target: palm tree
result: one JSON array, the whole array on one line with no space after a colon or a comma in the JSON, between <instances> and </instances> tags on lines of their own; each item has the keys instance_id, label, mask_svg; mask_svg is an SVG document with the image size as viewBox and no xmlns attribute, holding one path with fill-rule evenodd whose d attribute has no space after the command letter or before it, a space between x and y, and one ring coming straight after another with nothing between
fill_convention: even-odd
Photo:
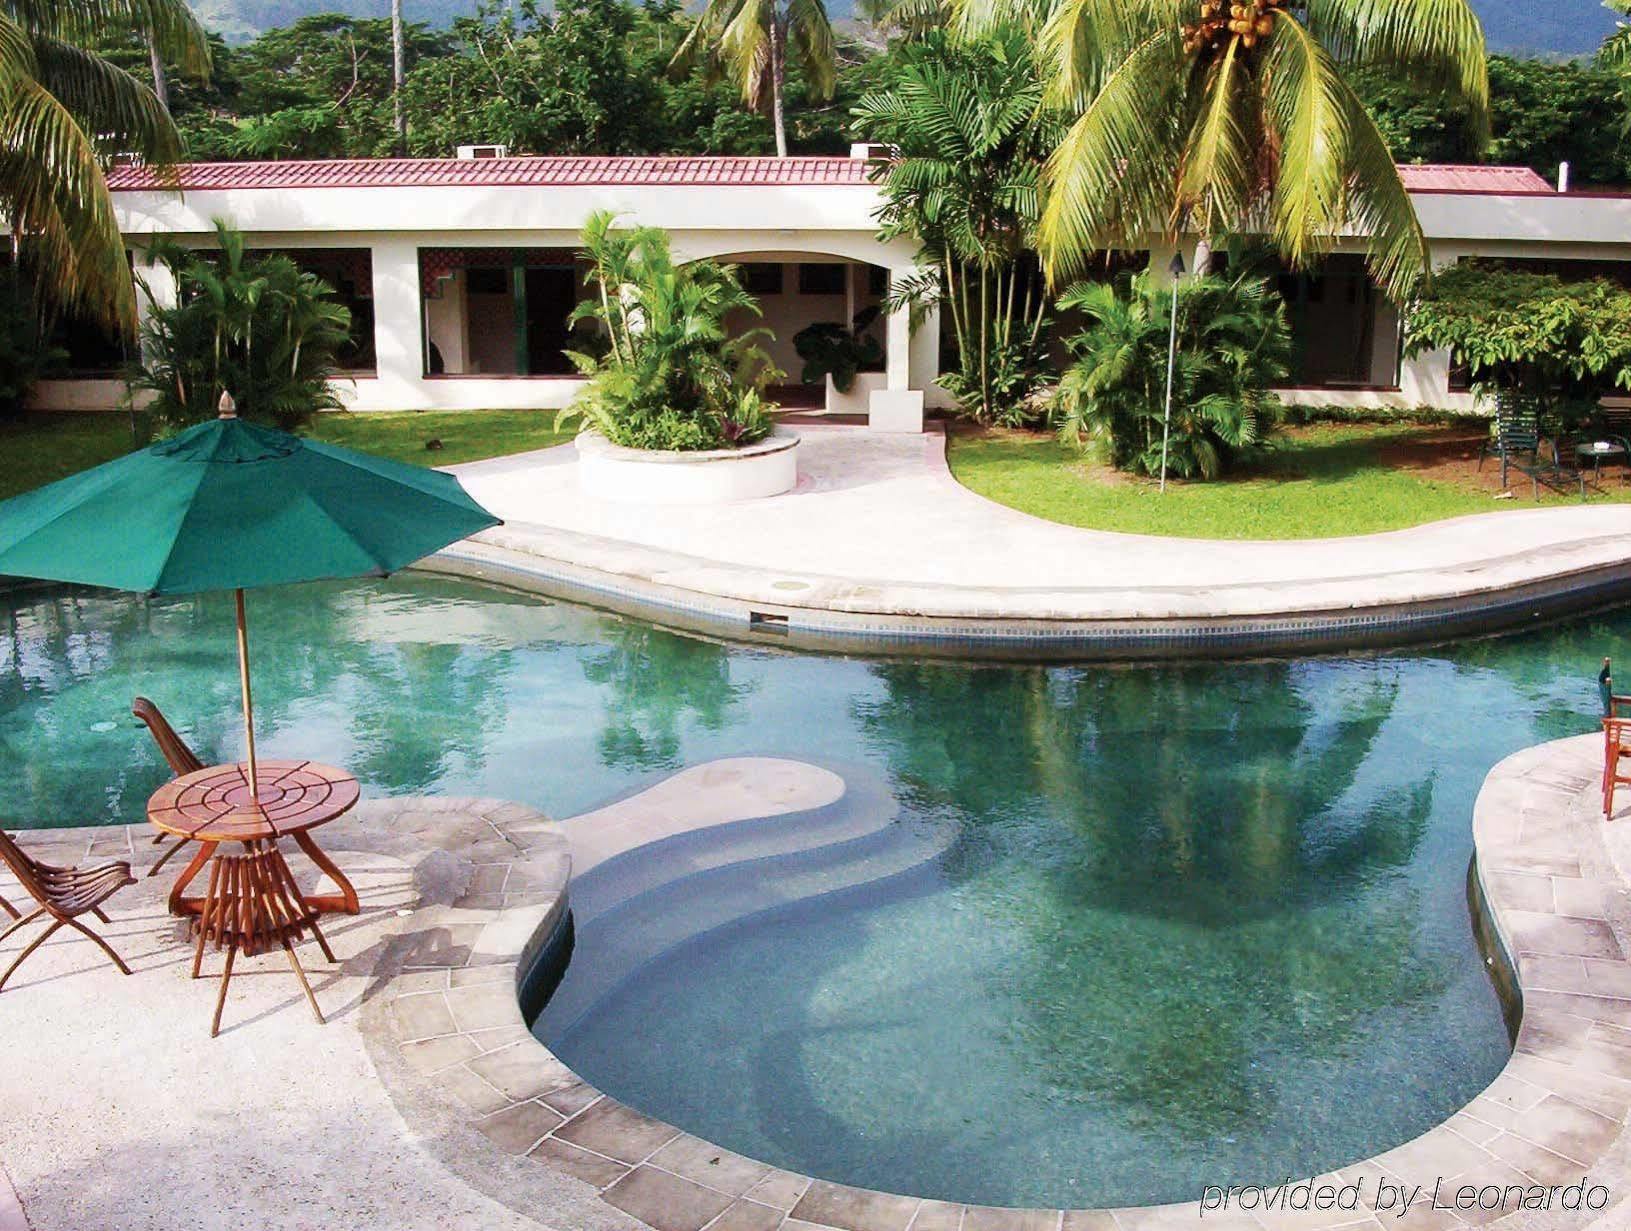
<instances>
[{"instance_id":1,"label":"palm tree","mask_svg":"<svg viewBox=\"0 0 1631 1231\"><path fill-rule=\"evenodd\" d=\"M1344 73L1366 67L1386 67L1422 85L1446 90L1467 104L1480 127L1487 130L1488 86L1482 25L1464 0L1055 0L1038 31L1040 49L1051 64L1054 101L1080 114L1049 162L1050 192L1039 233L1043 257L1055 281L1079 272L1090 252L1193 230L1206 242L1236 229L1262 232L1293 267L1307 266L1350 226L1368 234L1372 275L1394 298L1402 298L1428 267L1427 243L1387 145ZM1035 14L1035 0L958 0L958 24L976 31L1002 18Z\"/></svg>"},{"instance_id":2,"label":"palm tree","mask_svg":"<svg viewBox=\"0 0 1631 1231\"><path fill-rule=\"evenodd\" d=\"M115 153L133 153L162 166L180 155L180 139L170 117L151 88L87 48L110 29L127 29L151 41L161 56L198 75L209 71L209 53L204 32L182 0L0 0L0 212L10 220L14 246L25 250L36 268L50 271L38 292L53 307L80 311L129 336L135 330L136 304L130 268L103 174L103 160Z\"/></svg>"},{"instance_id":3,"label":"palm tree","mask_svg":"<svg viewBox=\"0 0 1631 1231\"><path fill-rule=\"evenodd\" d=\"M790 54L802 70L814 99L831 99L836 85L835 41L823 0L711 0L677 51L670 65L673 72L687 72L704 54L710 75L723 71L736 82L747 105L772 116L778 157L788 156L784 115L785 76Z\"/></svg>"},{"instance_id":4,"label":"palm tree","mask_svg":"<svg viewBox=\"0 0 1631 1231\"><path fill-rule=\"evenodd\" d=\"M885 204L879 216L885 236L911 235L921 242L920 260L933 271L905 285L905 294L917 302L938 304L949 313L958 349L959 370L947 375L961 404L984 423L1019 407L1041 367L1047 299L1032 251L1040 206L1042 165L1063 128L1043 106L1043 87L1026 33L1009 27L980 38L954 42L937 30L900 49L888 86L863 96L853 112L858 133L890 149L877 174Z\"/></svg>"}]
</instances>

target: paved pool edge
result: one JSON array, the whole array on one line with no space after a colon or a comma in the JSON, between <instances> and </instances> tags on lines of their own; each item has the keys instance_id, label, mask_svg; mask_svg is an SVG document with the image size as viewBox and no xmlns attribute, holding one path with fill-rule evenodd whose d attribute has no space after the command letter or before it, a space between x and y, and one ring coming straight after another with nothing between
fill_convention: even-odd
<instances>
[{"instance_id":1,"label":"paved pool edge","mask_svg":"<svg viewBox=\"0 0 1631 1231\"><path fill-rule=\"evenodd\" d=\"M966 488L951 474L942 430L905 438L828 425L805 430L812 451L795 493L699 513L598 501L582 492L569 445L448 468L507 522L453 547L427 566L491 579L707 633L831 652L1049 659L1133 659L1301 654L1394 646L1507 630L1631 599L1631 505L1509 508L1379 533L1321 540L1223 541L1143 536L1065 526L1001 505Z\"/></svg>"},{"instance_id":2,"label":"paved pool edge","mask_svg":"<svg viewBox=\"0 0 1631 1231\"><path fill-rule=\"evenodd\" d=\"M1466 590L1420 601L1286 610L1280 613L1191 616L1031 618L1005 611L1005 596L996 590L984 595L987 615L936 615L928 602L912 613L753 601L667 583L653 563L630 564L624 573L570 559L577 552L540 538L526 551L513 546L533 535L510 534L507 547L471 539L418 562L414 569L492 583L548 597L599 607L682 630L745 642L815 652L1035 661L1134 660L1301 655L1395 648L1519 630L1631 602L1631 561L1597 564L1516 584Z\"/></svg>"},{"instance_id":3,"label":"paved pool edge","mask_svg":"<svg viewBox=\"0 0 1631 1231\"><path fill-rule=\"evenodd\" d=\"M1606 1211L1457 1211L1419 1206L1404 1219L1391 1212L1202 1211L1199 1204L1082 1211L993 1209L873 1192L800 1176L734 1154L635 1111L590 1087L528 1033L514 989L532 949L566 911L570 872L564 831L539 819L501 826L505 844L476 852L468 890L387 953L365 1028L381 1055L380 1071L410 1122L426 1097L458 1114L497 1149L486 1161L461 1149L442 1155L461 1174L503 1201L503 1184L481 1182L490 1162L525 1158L579 1183L626 1227L676 1231L1152 1231L1203 1226L1259 1231L1375 1231L1382 1227L1431 1228L1483 1225L1556 1229L1623 1227L1631 1194L1631 1141L1625 1131L1631 1096L1631 903L1607 850L1596 790L1600 737L1586 736L1526 749L1493 768L1477 798L1473 819L1478 882L1523 990L1524 1015L1514 1055L1494 1082L1465 1108L1415 1140L1317 1179L1335 1185L1359 1184L1371 1205L1379 1182L1439 1188L1446 1202L1463 1184L1542 1189L1589 1180L1611 1194ZM480 1028L416 1037L413 1021L444 1020L448 1011L456 1022L480 1022ZM466 943L424 943L427 933L452 938L462 927ZM1631 797L1615 822L1631 831ZM490 915L505 920L494 932L480 922Z\"/></svg>"}]
</instances>

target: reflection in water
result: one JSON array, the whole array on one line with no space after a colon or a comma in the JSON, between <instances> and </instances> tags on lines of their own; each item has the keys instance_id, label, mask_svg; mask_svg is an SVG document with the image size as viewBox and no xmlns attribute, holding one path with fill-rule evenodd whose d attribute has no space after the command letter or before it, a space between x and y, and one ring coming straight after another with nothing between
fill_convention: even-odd
<instances>
[{"instance_id":1,"label":"reflection in water","mask_svg":"<svg viewBox=\"0 0 1631 1231\"><path fill-rule=\"evenodd\" d=\"M918 871L713 933L640 971L569 1030L562 1050L602 1088L745 1153L856 1183L994 1203L1088 1204L1191 1198L1205 1179L1263 1180L1337 1165L1413 1135L1477 1091L1505 1060L1504 1026L1472 941L1464 897L1472 800L1487 768L1522 745L1591 728L1600 656L1631 653L1618 615L1518 637L1385 656L1269 663L1090 669L817 659L708 643L596 613L464 583L409 577L259 591L250 598L257 701L266 756L313 756L356 769L367 791L497 795L569 816L676 766L756 751L860 765L889 779L908 825L928 821L956 836L945 856ZM127 707L138 692L155 698L207 760L240 751L230 597L154 600L38 588L0 597L0 820L27 825L136 820L165 771ZM832 856L832 884L867 879L866 850ZM774 860L744 870L743 877L775 877Z\"/></svg>"},{"instance_id":2,"label":"reflection in water","mask_svg":"<svg viewBox=\"0 0 1631 1231\"><path fill-rule=\"evenodd\" d=\"M1250 1063L1258 1050L1294 1040L1299 1049L1341 1053L1378 999L1400 1006L1440 992L1445 980L1423 959L1409 920L1416 914L1415 889L1394 873L1412 861L1432 810L1434 774L1355 785L1399 694L1397 669L1345 681L1320 666L1274 663L1225 674L1154 668L1138 671L973 671L933 664L880 666L890 699L863 711L862 722L897 753L916 789L981 815L945 863L948 876L987 880L987 904L998 926L1042 929L1022 966L1004 971L1017 1010L1008 1030L1017 1049L1046 1057L1046 1078L1056 1098L1116 1101L1138 1122L1181 1123L1196 1131L1243 1132L1272 1116L1278 1098L1273 1075ZM1126 915L1148 915L1142 929L1162 937L1159 945L1124 948ZM1220 986L1257 988L1269 994L1219 997ZM1060 997L1056 989L1084 987L1093 995ZM948 731L928 715L958 715Z\"/></svg>"},{"instance_id":3,"label":"reflection in water","mask_svg":"<svg viewBox=\"0 0 1631 1231\"><path fill-rule=\"evenodd\" d=\"M610 694L607 719L598 739L599 756L607 766L635 770L672 769L682 767L682 721L689 716L706 731L720 732L746 687L732 682L730 653L724 645L682 638L647 625L609 620L604 629L603 649L585 659L584 677Z\"/></svg>"}]
</instances>

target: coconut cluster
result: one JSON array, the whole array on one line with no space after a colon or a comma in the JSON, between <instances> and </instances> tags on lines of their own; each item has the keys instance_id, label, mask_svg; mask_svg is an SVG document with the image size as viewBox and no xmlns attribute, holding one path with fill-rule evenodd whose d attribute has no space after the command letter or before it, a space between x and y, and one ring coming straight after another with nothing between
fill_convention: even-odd
<instances>
[{"instance_id":1,"label":"coconut cluster","mask_svg":"<svg viewBox=\"0 0 1631 1231\"><path fill-rule=\"evenodd\" d=\"M1226 3L1222 0L1199 0L1200 20L1193 24L1186 24L1183 29L1185 51L1190 54L1214 47L1233 37L1239 37L1246 48L1254 47L1258 41L1272 33L1275 20L1287 0L1249 0L1243 3Z\"/></svg>"}]
</instances>

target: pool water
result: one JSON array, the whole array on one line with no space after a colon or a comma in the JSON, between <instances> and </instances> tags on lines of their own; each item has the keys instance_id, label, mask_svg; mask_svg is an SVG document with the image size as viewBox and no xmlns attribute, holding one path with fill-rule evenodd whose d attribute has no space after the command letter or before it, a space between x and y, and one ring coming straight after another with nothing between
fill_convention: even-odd
<instances>
[{"instance_id":1,"label":"pool water","mask_svg":"<svg viewBox=\"0 0 1631 1231\"><path fill-rule=\"evenodd\" d=\"M1414 1137L1468 1100L1501 1069L1509 1049L1501 1011L1472 933L1465 891L1473 798L1486 771L1511 750L1593 727L1596 665L1605 652L1631 657L1620 613L1508 638L1367 657L1162 667L990 666L801 656L686 637L605 614L465 583L411 576L386 581L307 585L250 596L260 746L264 756L313 756L354 769L370 794L479 794L517 799L564 817L698 760L741 754L783 755L875 774L901 804L899 822L941 835L939 854L912 872L717 929L661 955L567 1022L541 1018L538 1032L590 1081L634 1106L747 1155L848 1183L986 1204L1091 1206L1196 1199L1203 1184L1272 1181L1335 1167ZM155 699L207 761L240 754L230 596L151 600L50 588L0 595L0 822L21 827L135 821L166 771L127 707L136 693Z\"/></svg>"}]
</instances>

